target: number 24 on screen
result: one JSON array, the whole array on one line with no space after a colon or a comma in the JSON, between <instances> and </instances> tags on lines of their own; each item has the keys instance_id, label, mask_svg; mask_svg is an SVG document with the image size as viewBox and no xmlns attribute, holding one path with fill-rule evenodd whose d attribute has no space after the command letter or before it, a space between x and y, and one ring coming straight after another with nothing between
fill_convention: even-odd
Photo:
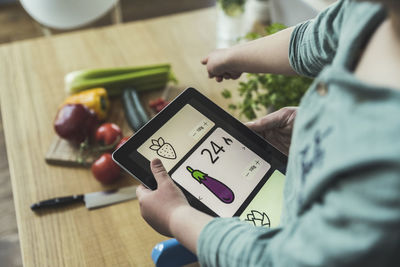
<instances>
[{"instance_id":1,"label":"number 24 on screen","mask_svg":"<svg viewBox=\"0 0 400 267\"><path fill-rule=\"evenodd\" d=\"M203 155L205 153L209 155L210 159L212 164L216 163L216 162L219 158L219 156L216 156L221 152L225 152L223 146L221 146L217 145L214 141L210 141L210 145L214 154L210 150L206 148L201 151L201 155ZM233 143L232 139L224 137L222 137L222 138L227 145L231 145L232 141Z\"/></svg>"}]
</instances>

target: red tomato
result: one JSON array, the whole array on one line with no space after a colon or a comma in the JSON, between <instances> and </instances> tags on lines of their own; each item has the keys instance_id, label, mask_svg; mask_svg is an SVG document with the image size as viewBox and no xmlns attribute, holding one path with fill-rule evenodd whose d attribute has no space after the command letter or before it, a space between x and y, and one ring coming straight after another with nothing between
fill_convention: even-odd
<instances>
[{"instance_id":1,"label":"red tomato","mask_svg":"<svg viewBox=\"0 0 400 267\"><path fill-rule=\"evenodd\" d=\"M169 103L168 102L164 102L159 104L155 107L155 112L159 113L157 112L159 112L166 107Z\"/></svg>"},{"instance_id":2,"label":"red tomato","mask_svg":"<svg viewBox=\"0 0 400 267\"><path fill-rule=\"evenodd\" d=\"M123 137L117 145L115 149L116 150L122 146L125 142L129 140L130 137Z\"/></svg>"},{"instance_id":3,"label":"red tomato","mask_svg":"<svg viewBox=\"0 0 400 267\"><path fill-rule=\"evenodd\" d=\"M150 100L149 103L149 107L153 109L158 105L160 105L160 104L165 102L165 99L161 97L158 98L153 100Z\"/></svg>"},{"instance_id":4,"label":"red tomato","mask_svg":"<svg viewBox=\"0 0 400 267\"><path fill-rule=\"evenodd\" d=\"M91 167L92 172L96 179L100 182L104 184L108 184L113 182L117 180L120 176L121 169L120 168L112 159L112 157L110 153L105 153L93 163Z\"/></svg>"},{"instance_id":5,"label":"red tomato","mask_svg":"<svg viewBox=\"0 0 400 267\"><path fill-rule=\"evenodd\" d=\"M154 108L156 104L156 101L154 100L150 100L149 102L149 106L150 108Z\"/></svg>"},{"instance_id":6,"label":"red tomato","mask_svg":"<svg viewBox=\"0 0 400 267\"><path fill-rule=\"evenodd\" d=\"M110 145L119 141L122 137L122 132L120 128L120 127L113 123L103 123L97 130L95 136L96 141L104 143L106 145Z\"/></svg>"}]
</instances>

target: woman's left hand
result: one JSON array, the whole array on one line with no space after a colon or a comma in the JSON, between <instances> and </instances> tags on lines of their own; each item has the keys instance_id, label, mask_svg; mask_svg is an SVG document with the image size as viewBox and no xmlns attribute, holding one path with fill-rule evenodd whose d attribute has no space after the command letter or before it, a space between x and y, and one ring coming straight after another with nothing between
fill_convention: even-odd
<instances>
[{"instance_id":1,"label":"woman's left hand","mask_svg":"<svg viewBox=\"0 0 400 267\"><path fill-rule=\"evenodd\" d=\"M183 193L174 183L170 177L159 159L154 159L151 163L151 170L157 182L157 189L153 191L141 185L137 189L136 193L139 201L142 216L150 226L151 226L162 235L172 236L171 220L173 213L178 211L181 207L190 207Z\"/></svg>"}]
</instances>

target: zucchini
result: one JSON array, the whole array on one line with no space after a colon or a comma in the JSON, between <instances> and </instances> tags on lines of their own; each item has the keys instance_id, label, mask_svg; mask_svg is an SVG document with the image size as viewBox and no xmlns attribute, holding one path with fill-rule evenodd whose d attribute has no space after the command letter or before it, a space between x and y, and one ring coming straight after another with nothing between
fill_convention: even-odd
<instances>
[{"instance_id":1,"label":"zucchini","mask_svg":"<svg viewBox=\"0 0 400 267\"><path fill-rule=\"evenodd\" d=\"M141 104L138 94L136 90L132 88L128 88L123 91L122 97L124 109L125 117L129 125L135 132L139 130L140 128L146 124L149 119L149 118L146 112Z\"/></svg>"}]
</instances>

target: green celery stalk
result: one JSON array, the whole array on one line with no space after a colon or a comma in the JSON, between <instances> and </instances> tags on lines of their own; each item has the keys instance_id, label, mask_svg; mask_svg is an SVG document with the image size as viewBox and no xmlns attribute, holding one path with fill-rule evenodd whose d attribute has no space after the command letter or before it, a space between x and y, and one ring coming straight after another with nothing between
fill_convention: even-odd
<instances>
[{"instance_id":1,"label":"green celery stalk","mask_svg":"<svg viewBox=\"0 0 400 267\"><path fill-rule=\"evenodd\" d=\"M102 69L84 70L72 72L66 75L65 82L67 92L71 94L84 90L97 87L105 87L110 96L118 95L121 94L123 89L130 86L135 88L138 91L157 89L165 86L173 75L171 73L169 64L158 64L160 65L155 65L139 67L125 68ZM157 86L157 87L151 85L153 84Z\"/></svg>"},{"instance_id":2,"label":"green celery stalk","mask_svg":"<svg viewBox=\"0 0 400 267\"><path fill-rule=\"evenodd\" d=\"M81 76L79 77L90 78L95 78L104 77L121 74L134 72L159 68L170 68L170 64L166 63L162 64L159 64L143 66L133 67L119 67L115 68L97 69L91 69L76 71Z\"/></svg>"},{"instance_id":3,"label":"green celery stalk","mask_svg":"<svg viewBox=\"0 0 400 267\"><path fill-rule=\"evenodd\" d=\"M73 87L75 90L80 91L85 89L92 88L98 86L102 87L106 87L107 90L118 87L122 85L131 84L140 84L148 82L154 79L159 79L163 78L167 80L169 71L168 69L155 69L151 70L141 71L131 73L102 78L88 79L81 81Z\"/></svg>"},{"instance_id":4,"label":"green celery stalk","mask_svg":"<svg viewBox=\"0 0 400 267\"><path fill-rule=\"evenodd\" d=\"M138 91L147 91L161 89L165 87L168 82L168 80L164 79L165 80L157 81L151 81L146 83L138 84L132 83L132 87L136 88L137 87L141 89ZM121 95L126 87L127 86L120 86L118 87L114 87L113 90L110 90L109 96L117 96Z\"/></svg>"}]
</instances>

